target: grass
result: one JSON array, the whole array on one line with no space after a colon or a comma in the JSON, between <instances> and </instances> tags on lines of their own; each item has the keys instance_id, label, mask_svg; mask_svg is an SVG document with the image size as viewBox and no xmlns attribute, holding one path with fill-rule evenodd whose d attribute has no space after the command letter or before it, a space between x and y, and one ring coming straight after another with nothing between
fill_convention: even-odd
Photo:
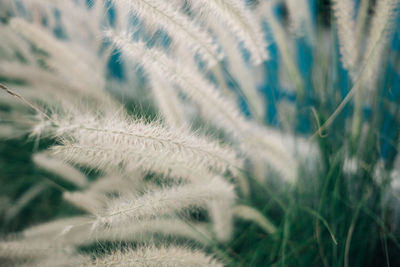
<instances>
[{"instance_id":1,"label":"grass","mask_svg":"<svg viewBox=\"0 0 400 267\"><path fill-rule=\"evenodd\" d=\"M325 167L317 175L306 172L293 188L284 189L272 183L264 187L253 181L251 199L243 203L254 207L260 211L276 225L277 231L272 236L255 224L236 219L235 236L231 242L219 248L232 260L231 266L399 266L400 247L398 233L393 231L392 212L383 198L391 188L375 185L369 172L362 169L356 176L350 177L342 172L343 151L337 151L325 151ZM2 171L0 195L8 198L11 203L15 201L30 187L39 182L45 182L48 186L44 192L35 198L10 222L2 221L1 230L3 234L20 230L26 227L58 217L65 217L80 212L62 201L60 189L47 179L45 175L35 168L30 159L34 144L21 139L7 141L0 144L0 162ZM377 152L367 150L365 155L376 155L367 157L373 161L377 156ZM349 178L355 182L349 184ZM328 141L321 138L321 142Z\"/></svg>"},{"instance_id":2,"label":"grass","mask_svg":"<svg viewBox=\"0 0 400 267\"><path fill-rule=\"evenodd\" d=\"M302 90L303 95L290 104L294 106L296 113L294 131L305 134L320 147L320 156L311 169L306 161L300 167L297 181L289 186L283 186L278 173L272 173L265 184L258 182L250 173L244 172L249 181L251 191L248 197L240 197L239 204L251 207L259 212L271 223L270 227L261 227L257 222L236 218L233 239L226 243L212 242L207 251L215 253L231 266L400 266L399 196L391 185L391 174L398 151L400 134L400 98L394 89L398 72L395 68L400 65L400 54L398 49L386 49L383 66L394 66L394 70L384 72L377 83L380 90L371 93L373 100L367 109L361 110L361 121L365 127L355 134L348 130L355 107L352 101L359 82L351 85L348 75L340 65L337 48L334 44L327 59L317 53L326 48L312 47L313 60L317 66L326 66L327 71L320 78L323 89L313 85ZM42 140L37 148L35 141L24 136L18 139L0 141L0 152L0 234L6 236L30 226L56 218L72 216L83 212L62 200L62 192L75 188L60 179L35 167L31 160L33 152L43 150L54 144L53 140ZM334 25L334 18L326 11L330 9L329 1L317 1L317 33ZM141 106L140 101L125 104L130 115L152 119L157 117L154 107ZM31 188L41 183L44 187L10 219L6 219L6 213L22 199ZM274 114L273 109L277 109L278 101L274 92L263 92L269 96L269 123L279 127L279 114ZM106 242L80 248L81 252L95 251L100 255L119 245ZM208 217L202 210L191 216L200 221ZM353 159L358 161L356 170L349 170L348 166ZM337 44L336 34L333 30L329 38L332 43ZM314 70L303 78L305 82L314 78ZM89 177L95 178L97 173L84 169ZM167 242L188 243L188 240L173 239ZM120 247L138 245L132 241ZM214 136L219 134L209 128Z\"/></svg>"}]
</instances>

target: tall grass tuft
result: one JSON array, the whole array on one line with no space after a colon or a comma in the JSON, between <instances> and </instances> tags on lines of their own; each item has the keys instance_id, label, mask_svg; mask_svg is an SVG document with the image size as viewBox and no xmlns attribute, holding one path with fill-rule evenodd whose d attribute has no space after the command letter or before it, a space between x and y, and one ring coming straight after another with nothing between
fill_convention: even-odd
<instances>
[{"instance_id":1,"label":"tall grass tuft","mask_svg":"<svg viewBox=\"0 0 400 267\"><path fill-rule=\"evenodd\" d=\"M11 266L399 266L400 182L400 20L398 0L76 0L2 0L0 4L0 192L0 265Z\"/></svg>"}]
</instances>

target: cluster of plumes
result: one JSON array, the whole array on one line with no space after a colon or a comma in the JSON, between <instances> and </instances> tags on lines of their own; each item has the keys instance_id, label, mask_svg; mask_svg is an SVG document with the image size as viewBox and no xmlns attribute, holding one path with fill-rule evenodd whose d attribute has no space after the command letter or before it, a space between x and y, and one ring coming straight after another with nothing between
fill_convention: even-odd
<instances>
[{"instance_id":1,"label":"cluster of plumes","mask_svg":"<svg viewBox=\"0 0 400 267\"><path fill-rule=\"evenodd\" d=\"M378 1L373 5L372 16L368 14L371 6L368 1L361 1L357 10L354 5L354 1L348 0L333 0L333 8L336 24L342 65L348 72L351 79L351 89L344 103L354 95L354 108L352 121L351 134L353 140L363 136L362 131L363 115L362 108L372 108L379 93L377 89L381 87L380 79L382 71L380 70L382 59L386 57L385 53L385 49L388 45L396 24L396 19L399 11L400 1L396 0L386 0Z\"/></svg>"},{"instance_id":2,"label":"cluster of plumes","mask_svg":"<svg viewBox=\"0 0 400 267\"><path fill-rule=\"evenodd\" d=\"M373 11L374 13L369 22L370 26L368 30L365 29L366 21L368 18L367 14L369 6L366 0L361 3L357 13L352 0L333 0L333 9L336 21L343 66L349 71L352 77L353 83L360 79L363 87L375 88L379 71L378 72L381 56L388 41L388 37L394 28L396 15L398 11L399 0L387 0L377 1Z\"/></svg>"},{"instance_id":3,"label":"cluster of plumes","mask_svg":"<svg viewBox=\"0 0 400 267\"><path fill-rule=\"evenodd\" d=\"M0 28L3 37L0 43L0 78L6 78L9 87L37 107L35 118L29 117L29 107L17 99L1 98L0 103L11 107L6 115L9 122L1 121L0 137L23 133L23 129L30 126L33 138L52 138L57 144L33 156L33 162L39 167L73 185L76 190L64 192L63 198L83 211L88 215L63 219L26 229L20 239L1 242L0 257L16 264L34 266L78 265L165 266L221 266L224 261L209 253L215 242L226 243L232 238L234 217L255 221L268 233L275 231L275 227L256 211L246 206L236 204L239 197L250 194L246 178L254 177L263 185L268 175L278 175L286 183L295 182L298 172L298 157L300 153L317 155L318 151L305 140L263 125L265 105L252 72L268 59L267 39L262 28L263 23L267 24L284 62L293 87L301 94L305 88L294 59L286 31L273 13L276 1L263 1L257 6L247 6L245 0L134 0L92 1L91 7L87 7L86 1L10 0L0 3L0 16L12 14ZM390 23L396 0L379 1L365 50L365 58L353 51L360 39L351 2L336 0L333 7L336 17L343 63L356 78L358 62L372 61L363 71L372 74L384 45L381 34ZM126 66L125 79L133 92L148 89L159 114L159 120L150 122L132 117L122 104L109 93L122 90L122 83L113 83L107 73L109 60L116 52ZM314 39L306 1L287 0L291 32ZM106 255L80 255L79 246L113 241L122 247ZM45 185L39 183L6 215L13 218L19 209L42 191ZM251 114L250 118L244 115L238 105L238 99L232 87L243 96ZM78 168L98 171L99 177L90 180ZM190 246L170 242L174 238L185 239ZM138 71L145 74L145 82L137 82ZM212 130L221 134L222 138L208 134ZM202 222L193 214L201 214L205 218ZM200 127L194 124L195 119L201 119Z\"/></svg>"},{"instance_id":4,"label":"cluster of plumes","mask_svg":"<svg viewBox=\"0 0 400 267\"><path fill-rule=\"evenodd\" d=\"M296 162L294 141L245 117L238 107L236 98L229 87L226 75L231 71L236 83L246 98L254 118L261 120L265 112L265 106L249 69L260 64L268 58L266 39L262 31L261 16L255 13L241 0L217 1L170 1L154 0L94 1L89 9L84 1L63 1L29 0L16 2L6 0L0 8L13 15L1 27L2 36L7 36L0 46L1 63L0 76L15 82L6 84L16 93L38 108L33 118L24 103L16 99L11 105L16 118L5 136L10 136L29 128L34 139L50 138L58 144L33 156L32 161L46 173L62 179L76 189L64 192L64 199L88 215L62 219L25 229L20 238L2 242L1 257L16 265L54 266L58 265L179 266L222 266L222 259L198 250L211 248L211 244L229 241L233 232L233 216L256 221L269 232L276 230L256 211L244 206L235 208L238 195L246 196L249 192L244 170L249 166L266 164L288 181L296 180ZM108 60L117 50L133 73L125 73L127 82L137 79L136 66L143 68L147 80L144 84L132 83L130 90L137 91L142 87L150 88L160 119L152 122L132 118L109 92L119 91L122 85L108 82L106 74ZM113 241L121 247L106 255L82 255L78 250L79 246ZM7 212L9 219L18 214L19 210L47 187L47 183L40 183L22 197L20 203ZM77 167L99 171L101 175L94 180L89 180ZM210 127L218 128L225 136L224 142L206 134ZM160 237L187 239L189 245L175 245L169 241L155 241ZM200 116L206 124L206 129L191 130L195 116ZM163 31L168 36L169 42L150 42ZM255 176L263 183L267 174L260 169ZM199 221L192 214L206 214L206 221ZM246 62L242 49L250 52L250 61ZM117 15L113 17L107 13L111 7ZM196 107L196 114L191 109L186 102ZM136 25L131 22L134 18L141 22ZM209 79L210 73L216 78L216 82ZM286 168L283 162L289 163L292 168Z\"/></svg>"}]
</instances>

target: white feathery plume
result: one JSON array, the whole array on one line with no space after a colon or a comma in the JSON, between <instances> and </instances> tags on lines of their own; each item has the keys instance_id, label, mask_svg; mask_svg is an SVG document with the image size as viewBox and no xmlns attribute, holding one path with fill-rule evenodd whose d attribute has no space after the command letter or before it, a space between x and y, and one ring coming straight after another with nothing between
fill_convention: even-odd
<instances>
[{"instance_id":1,"label":"white feathery plume","mask_svg":"<svg viewBox=\"0 0 400 267\"><path fill-rule=\"evenodd\" d=\"M304 25L306 17L306 15L308 12L308 8L307 3L303 0L285 0L286 5L290 18L290 27L293 32L297 35L299 36L303 36L304 34Z\"/></svg>"},{"instance_id":2,"label":"white feathery plume","mask_svg":"<svg viewBox=\"0 0 400 267\"><path fill-rule=\"evenodd\" d=\"M152 220L146 220L125 225L115 228L105 229L101 231L90 231L93 222L92 218L84 216L77 216L68 218L56 220L26 229L23 233L24 240L31 242L41 242L41 240L50 240L54 243L66 246L71 245L87 245L104 241L118 242L119 241L145 241L156 234L160 234L166 236L182 237L196 242L203 245L208 245L212 237L210 233L208 224L186 222L176 218L159 218Z\"/></svg>"},{"instance_id":3,"label":"white feathery plume","mask_svg":"<svg viewBox=\"0 0 400 267\"><path fill-rule=\"evenodd\" d=\"M52 157L46 153L36 153L33 157L33 161L37 166L66 180L67 181L72 183L80 188L85 188L88 184L87 177L78 170L70 165L56 158Z\"/></svg>"},{"instance_id":4,"label":"white feathery plume","mask_svg":"<svg viewBox=\"0 0 400 267\"><path fill-rule=\"evenodd\" d=\"M12 266L73 266L75 266L71 263L80 264L74 260L78 260L75 254L72 261L65 261L64 258L65 255L71 256L75 250L71 247L67 246L62 246L58 243L47 242L49 241L44 239L39 240L35 240L15 239L17 240L0 241L0 259L6 259L7 264L12 264ZM52 265L45 264L49 258L58 258L60 262L56 265L55 264L54 260Z\"/></svg>"},{"instance_id":5,"label":"white feathery plume","mask_svg":"<svg viewBox=\"0 0 400 267\"><path fill-rule=\"evenodd\" d=\"M359 4L358 3L356 22L356 30L355 28L356 36L355 34L356 42L356 46L360 49L357 53L357 60L360 60L361 55L364 51L360 48L364 48L364 45L361 43L366 41L368 36L366 33L367 20L369 20L369 11L371 3L370 0L361 0Z\"/></svg>"},{"instance_id":6,"label":"white feathery plume","mask_svg":"<svg viewBox=\"0 0 400 267\"><path fill-rule=\"evenodd\" d=\"M62 15L55 18L57 24L51 27L57 26L62 28L65 33L65 38L68 40L70 49L84 58L86 63L93 69L106 65L110 51L106 49L101 55L98 52L102 50L103 41L101 37L101 32L103 27L107 26L108 21L105 19L106 13L105 1L92 1L89 9L87 1L75 1L29 0L33 2L44 2L51 12L50 13L52 14L54 9L62 10ZM55 17L55 15L49 15L50 18Z\"/></svg>"},{"instance_id":7,"label":"white feathery plume","mask_svg":"<svg viewBox=\"0 0 400 267\"><path fill-rule=\"evenodd\" d=\"M252 114L258 121L262 121L265 113L265 103L263 100L263 98L258 91L253 77L249 67L244 60L243 55L237 46L232 46L234 39L231 35L227 33L225 29L218 23L213 20L209 22L212 29L216 32L222 47L225 52L228 67L235 78L238 83L241 90L246 97L246 101L249 107Z\"/></svg>"},{"instance_id":8,"label":"white feathery plume","mask_svg":"<svg viewBox=\"0 0 400 267\"><path fill-rule=\"evenodd\" d=\"M127 171L132 170L153 171L160 174L173 176L185 179L206 179L208 175L200 176L198 174L205 174L209 171L220 173L228 171L235 174L242 164L237 158L235 152L227 147L189 133L184 130L169 130L164 128L157 123L145 123L137 121L130 121L123 116L116 115L112 118L106 117L99 119L89 115L81 114L69 120L65 118L56 121L55 134L62 137L62 146L53 147L53 151L57 154L61 154L66 160L81 164L86 164L94 168L112 171L119 171L123 166Z\"/></svg>"},{"instance_id":9,"label":"white feathery plume","mask_svg":"<svg viewBox=\"0 0 400 267\"><path fill-rule=\"evenodd\" d=\"M287 45L291 43L288 39L287 35L283 27L278 21L273 11L274 6L277 1L275 0L269 1L262 1L260 5L258 10L258 14L266 21L270 28L278 49L282 58L283 63L286 68L288 72L289 77L299 94L303 94L304 88L303 80L301 76L298 68L294 60L292 48Z\"/></svg>"},{"instance_id":10,"label":"white feathery plume","mask_svg":"<svg viewBox=\"0 0 400 267\"><path fill-rule=\"evenodd\" d=\"M310 10L310 6L307 0L285 0L289 15L290 19L290 27L292 31L296 36L300 37L307 36L312 38L313 31L312 30L312 24Z\"/></svg>"},{"instance_id":11,"label":"white feathery plume","mask_svg":"<svg viewBox=\"0 0 400 267\"><path fill-rule=\"evenodd\" d=\"M246 128L246 120L239 110L235 103L223 97L215 87L203 77L197 70L192 67L180 64L169 58L162 52L154 48L149 48L143 43L139 42L133 43L126 34L116 34L112 32L105 33L123 53L130 58L143 66L146 72L155 74L169 81L173 84L177 84L184 94L195 101L200 107L201 111L205 117L224 129L229 133L236 135L241 135L242 130Z\"/></svg>"},{"instance_id":12,"label":"white feathery plume","mask_svg":"<svg viewBox=\"0 0 400 267\"><path fill-rule=\"evenodd\" d=\"M195 24L189 18L178 11L173 4L169 4L161 0L126 0L118 1L114 0L116 6L122 5L121 9L127 6L136 14L141 17L150 25L156 25L165 29L175 42L181 43L187 46L194 54L198 53L211 67L224 57L222 55L218 50L217 46L210 35Z\"/></svg>"},{"instance_id":13,"label":"white feathery plume","mask_svg":"<svg viewBox=\"0 0 400 267\"><path fill-rule=\"evenodd\" d=\"M105 49L103 53L98 53L104 44L101 36L101 32L105 26L109 26L108 21L105 17L107 12L105 5L105 1L91 1L89 9L87 1L46 1L52 6L64 12L57 19L62 26L71 49L81 57L85 59L85 63L90 66L90 68L98 70L98 68L106 65L111 52L109 49Z\"/></svg>"},{"instance_id":14,"label":"white feathery plume","mask_svg":"<svg viewBox=\"0 0 400 267\"><path fill-rule=\"evenodd\" d=\"M115 22L114 20L115 25L114 27L115 29L124 30L130 29L128 25L130 25L132 16L131 12L127 12L130 10L129 6L126 2L118 1L113 1L113 6L118 14L118 16L115 16Z\"/></svg>"},{"instance_id":15,"label":"white feathery plume","mask_svg":"<svg viewBox=\"0 0 400 267\"><path fill-rule=\"evenodd\" d=\"M246 139L241 143L242 149L252 159L254 158L255 165L261 159L266 161L269 165L271 167L280 174L285 181L292 183L297 179L297 170L298 164L296 158L295 148L293 144L296 143L291 137L285 137L280 133L272 129L265 127L259 127L255 125Z\"/></svg>"},{"instance_id":16,"label":"white feathery plume","mask_svg":"<svg viewBox=\"0 0 400 267\"><path fill-rule=\"evenodd\" d=\"M367 41L366 48L363 55L360 59L362 68L357 70L356 74L361 74L360 81L360 85L357 85L372 91L377 87L377 82L380 72L379 68L382 57L384 54L384 49L387 44L387 39L389 34L393 29L395 16L398 12L399 4L399 0L383 0L376 2L375 11L371 20L371 24ZM362 101L364 100L375 101L370 99L365 99L365 91L357 90L355 97L355 107L352 126L352 132L353 136L357 136L361 128L361 122L362 114L361 109ZM360 54L354 53L358 56ZM354 77L358 77L355 74Z\"/></svg>"},{"instance_id":17,"label":"white feathery plume","mask_svg":"<svg viewBox=\"0 0 400 267\"><path fill-rule=\"evenodd\" d=\"M186 126L186 120L184 108L177 94L176 90L172 89L170 84L163 82L159 78L153 75L149 78L150 84L155 100L160 111L168 126L174 128L178 128Z\"/></svg>"},{"instance_id":18,"label":"white feathery plume","mask_svg":"<svg viewBox=\"0 0 400 267\"><path fill-rule=\"evenodd\" d=\"M49 243L45 241L37 242L30 242L19 240L14 240L10 241L0 241L0 259L4 259L4 258L17 261L22 258L28 261L33 261L47 256L51 247Z\"/></svg>"},{"instance_id":19,"label":"white feathery plume","mask_svg":"<svg viewBox=\"0 0 400 267\"><path fill-rule=\"evenodd\" d=\"M135 171L127 173L123 176L112 174L113 175L108 175L98 178L93 182L92 182L87 190L90 193L94 193L107 195L115 193L118 193L122 195L134 192L143 190L145 185L144 185L143 181L144 174L138 171Z\"/></svg>"},{"instance_id":20,"label":"white feathery plume","mask_svg":"<svg viewBox=\"0 0 400 267\"><path fill-rule=\"evenodd\" d=\"M98 91L104 90L105 80L104 82L103 70L104 64L87 64L92 61L91 57L92 53L83 53L74 48L71 42L63 42L46 32L44 28L31 24L20 18L13 18L10 22L11 28L21 34L27 39L35 44L39 48L50 54L49 58L46 58L46 63L70 84L70 86L79 88L82 90L87 90L91 93ZM110 98L104 97L104 103L108 104L104 106L114 106ZM99 92L94 93L99 95Z\"/></svg>"},{"instance_id":21,"label":"white feathery plume","mask_svg":"<svg viewBox=\"0 0 400 267\"><path fill-rule=\"evenodd\" d=\"M268 219L261 213L255 209L249 206L243 205L237 205L234 209L234 215L239 218L242 219L246 220L251 221L259 225L266 233L270 234L274 234L277 230L276 226Z\"/></svg>"},{"instance_id":22,"label":"white feathery plume","mask_svg":"<svg viewBox=\"0 0 400 267\"><path fill-rule=\"evenodd\" d=\"M68 244L81 245L88 245L94 243L105 241L118 242L123 241L127 242L134 241L148 241L152 236L157 235L177 237L185 238L196 242L203 245L208 245L212 237L207 229L207 225L199 224L192 224L188 222L185 222L179 219L169 218L164 219L158 219L136 222L133 224L123 225L117 228L106 229L101 231L89 231L88 227L83 230L77 231L72 230L66 237L66 241Z\"/></svg>"},{"instance_id":23,"label":"white feathery plume","mask_svg":"<svg viewBox=\"0 0 400 267\"><path fill-rule=\"evenodd\" d=\"M79 86L75 86L63 77L49 70L43 69L37 66L13 62L4 63L0 63L0 75L16 80L26 82L28 88L25 93L20 91L18 92L26 98L43 102L50 106L54 105L54 98L62 102L77 103L77 96L80 96L79 101L83 101L84 100L91 103L116 106L105 91L100 88L97 91L90 88ZM15 85L12 89L18 89Z\"/></svg>"},{"instance_id":24,"label":"white feathery plume","mask_svg":"<svg viewBox=\"0 0 400 267\"><path fill-rule=\"evenodd\" d=\"M387 39L388 34L393 30L394 23L393 22L395 16L398 12L399 4L399 0L381 0L377 1L373 18L372 18L369 36L367 43L366 50L364 54L363 63L365 67L362 77L365 84L373 88L379 73L380 61L386 45L388 40Z\"/></svg>"},{"instance_id":25,"label":"white feathery plume","mask_svg":"<svg viewBox=\"0 0 400 267\"><path fill-rule=\"evenodd\" d=\"M53 3L59 10L63 10L62 16L60 16L60 20L65 30L68 39L74 41L74 43L79 43L81 48L85 49L86 54L93 55L97 55L90 49L96 49L93 51L98 51L102 43L101 35L102 25L104 23L104 16L106 12L105 1L92 1L89 9L87 6L87 1L82 1L78 2L74 1L57 1L57 3ZM53 2L52 0L47 2Z\"/></svg>"},{"instance_id":26,"label":"white feathery plume","mask_svg":"<svg viewBox=\"0 0 400 267\"><path fill-rule=\"evenodd\" d=\"M87 79L84 74L93 74L93 71L87 66L85 66L85 60L79 59L78 56L71 51L70 47L58 40L53 35L48 33L45 28L28 22L21 18L14 18L10 21L10 25L12 29L21 34L27 39L35 44L38 48L42 49L50 54L54 59L61 63L57 64L66 69L71 70L76 74L80 81L82 77L83 82ZM74 70L73 69L77 67L80 71Z\"/></svg>"},{"instance_id":27,"label":"white feathery plume","mask_svg":"<svg viewBox=\"0 0 400 267\"><path fill-rule=\"evenodd\" d=\"M106 203L112 198L114 194L118 194L119 196L130 195L133 193L139 193L145 189L149 189L151 186L145 184L143 180L143 174L136 172L127 172L124 177L116 175L100 177L95 181L90 183L84 191L64 192L63 197L64 199L77 207L92 214L95 214L106 207Z\"/></svg>"},{"instance_id":28,"label":"white feathery plume","mask_svg":"<svg viewBox=\"0 0 400 267\"><path fill-rule=\"evenodd\" d=\"M104 176L91 183L84 191L64 192L63 197L64 199L77 207L90 213L91 214L96 214L100 210L106 208L106 204L113 195L116 194L122 196L142 191L142 190L151 188L142 181L144 175L137 172L128 172L130 173L124 174L130 178L118 176Z\"/></svg>"},{"instance_id":29,"label":"white feathery plume","mask_svg":"<svg viewBox=\"0 0 400 267\"><path fill-rule=\"evenodd\" d=\"M49 251L47 255L33 262L26 262L23 264L17 266L19 267L64 267L79 266L83 266L83 264L86 260L87 257L79 254L71 250L69 251L60 250L56 251Z\"/></svg>"},{"instance_id":30,"label":"white feathery plume","mask_svg":"<svg viewBox=\"0 0 400 267\"><path fill-rule=\"evenodd\" d=\"M211 219L213 223L213 229L216 236L217 240L224 242L228 241L231 239L233 231L233 214L234 202L232 199L222 200L211 200L207 205ZM234 195L232 192L232 196Z\"/></svg>"},{"instance_id":31,"label":"white feathery plume","mask_svg":"<svg viewBox=\"0 0 400 267\"><path fill-rule=\"evenodd\" d=\"M140 146L141 151L139 155L133 154L137 151L134 147L126 148L122 151L120 147L118 149L110 144L105 147L101 147L99 143L94 143L79 144L67 142L63 142L63 146L56 146L52 148L54 154L63 158L70 162L81 165L108 172L128 172L138 168L146 172L151 171L168 177L192 181L201 180L207 180L209 175L205 169L208 166L195 166L193 162L188 161L184 154L180 155L174 155L172 159L167 156L171 154L169 150L160 155L155 150L146 151L144 146Z\"/></svg>"},{"instance_id":32,"label":"white feathery plume","mask_svg":"<svg viewBox=\"0 0 400 267\"><path fill-rule=\"evenodd\" d=\"M31 63L35 62L35 58L33 57L29 43L24 40L9 27L0 24L0 30L2 34L2 42L0 42L0 49L2 60L6 61L10 61L15 60L18 54L24 58L28 62L26 63Z\"/></svg>"},{"instance_id":33,"label":"white feathery plume","mask_svg":"<svg viewBox=\"0 0 400 267\"><path fill-rule=\"evenodd\" d=\"M338 35L339 40L341 57L342 63L344 68L350 71L354 80L354 73L356 65L357 57L356 39L355 32L355 14L354 1L350 0L334 0L332 6L336 19Z\"/></svg>"},{"instance_id":34,"label":"white feathery plume","mask_svg":"<svg viewBox=\"0 0 400 267\"><path fill-rule=\"evenodd\" d=\"M265 183L266 180L269 175L270 167L269 165L265 163L265 159L261 158L253 157L251 157L251 161L250 163L252 176L259 182L261 183Z\"/></svg>"},{"instance_id":35,"label":"white feathery plume","mask_svg":"<svg viewBox=\"0 0 400 267\"><path fill-rule=\"evenodd\" d=\"M111 32L106 33L114 42L126 55L131 57L141 63L147 72L154 73L178 85L184 93L195 101L199 105L204 116L216 125L230 133L239 141L241 150L247 154L257 156L262 152L264 158L271 163L272 167L284 172L286 177L291 181L295 175L296 164L291 164L292 168L287 168L283 162L295 163L295 158L285 149L280 138L268 139L270 134L259 127L249 122L240 112L235 103L232 102L220 95L218 91L196 71L175 62L170 59L163 53L153 48L149 49L142 43L132 43L126 35L116 35Z\"/></svg>"},{"instance_id":36,"label":"white feathery plume","mask_svg":"<svg viewBox=\"0 0 400 267\"><path fill-rule=\"evenodd\" d=\"M105 196L103 195L97 194L93 192L81 192L77 191L75 192L64 192L63 197L64 199L72 204L77 207L89 213L90 214L95 214L106 206L106 202L107 200Z\"/></svg>"},{"instance_id":37,"label":"white feathery plume","mask_svg":"<svg viewBox=\"0 0 400 267\"><path fill-rule=\"evenodd\" d=\"M46 21L46 26L53 28L59 26L59 21L58 23L60 17L57 18L53 10L60 7L60 3L68 1L52 0L22 0L18 2L23 8L24 11L20 12L19 8L15 8L18 17L22 17L32 19L32 24L44 24L43 21Z\"/></svg>"},{"instance_id":38,"label":"white feathery plume","mask_svg":"<svg viewBox=\"0 0 400 267\"><path fill-rule=\"evenodd\" d=\"M258 20L257 16L250 11L246 6L245 1L241 0L189 0L192 8L199 11L201 15L206 17L206 19L213 20L217 18L222 21L251 54L252 61L256 66L268 59L268 54L266 48L267 46L261 26L261 21Z\"/></svg>"},{"instance_id":39,"label":"white feathery plume","mask_svg":"<svg viewBox=\"0 0 400 267\"><path fill-rule=\"evenodd\" d=\"M207 207L208 203L215 201L222 203L226 207L225 203L233 203L235 199L235 195L233 186L219 177L215 177L206 183L198 183L178 186L166 189L156 190L145 194L141 196L134 196L133 198L117 200L110 205L106 213L99 215L97 220L93 225L93 229L104 229L116 227L135 221L141 221L164 216L164 215L182 212L183 209L194 206L201 207Z\"/></svg>"},{"instance_id":40,"label":"white feathery plume","mask_svg":"<svg viewBox=\"0 0 400 267\"><path fill-rule=\"evenodd\" d=\"M88 259L88 261L83 264L86 266L117 266L126 267L130 266L145 267L167 267L171 266L180 267L185 267L189 266L196 267L203 267L207 266L214 267L222 267L223 265L211 256L207 255L200 251L182 247L175 247L171 246L165 247L158 247L151 245L152 246L138 247L135 249L127 249L124 251L114 251L111 255L107 255L103 257L98 257L94 260Z\"/></svg>"}]
</instances>

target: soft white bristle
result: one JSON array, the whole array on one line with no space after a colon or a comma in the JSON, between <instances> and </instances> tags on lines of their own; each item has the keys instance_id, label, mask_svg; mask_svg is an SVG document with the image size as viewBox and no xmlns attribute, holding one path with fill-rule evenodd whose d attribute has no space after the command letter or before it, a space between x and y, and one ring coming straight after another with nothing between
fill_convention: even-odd
<instances>
[{"instance_id":1,"label":"soft white bristle","mask_svg":"<svg viewBox=\"0 0 400 267\"><path fill-rule=\"evenodd\" d=\"M205 31L200 28L187 17L174 8L172 5L160 0L125 0L121 1L114 1L117 6L123 4L122 8L127 5L135 14L144 19L147 24L152 25L156 25L164 28L173 39L175 41L184 45L195 53L199 53L206 62L211 66L216 64L222 57L216 46L213 42L212 37Z\"/></svg>"},{"instance_id":2,"label":"soft white bristle","mask_svg":"<svg viewBox=\"0 0 400 267\"><path fill-rule=\"evenodd\" d=\"M202 252L182 247L175 247L171 246L167 247L162 247L148 246L146 247L139 247L135 249L127 249L124 251L115 251L110 255L103 257L98 257L93 261L88 261L84 266L122 266L155 267L166 267L170 266L183 267L191 266L196 267L206 266L215 267L221 267L224 265L212 257L207 255Z\"/></svg>"},{"instance_id":3,"label":"soft white bristle","mask_svg":"<svg viewBox=\"0 0 400 267\"><path fill-rule=\"evenodd\" d=\"M33 156L33 162L39 167L64 179L67 181L72 183L80 188L84 188L88 185L88 181L86 176L82 173L70 165L56 158L52 157L48 154L42 153L38 153Z\"/></svg>"},{"instance_id":4,"label":"soft white bristle","mask_svg":"<svg viewBox=\"0 0 400 267\"><path fill-rule=\"evenodd\" d=\"M340 46L341 57L344 68L348 69L353 75L357 57L356 49L355 26L355 15L354 2L351 0L334 0L332 6L336 19L339 40Z\"/></svg>"},{"instance_id":5,"label":"soft white bristle","mask_svg":"<svg viewBox=\"0 0 400 267\"><path fill-rule=\"evenodd\" d=\"M72 162L84 164L100 169L115 171L125 168L127 171L140 169L144 171L153 171L157 173L193 180L206 178L209 171L221 174L227 171L235 173L242 163L237 157L235 152L227 146L223 146L204 137L196 136L184 130L169 130L156 123L145 123L138 121L130 121L121 116L98 118L89 115L86 117L81 115L70 120L59 120L55 129L58 136L63 137L61 146L53 147L53 152Z\"/></svg>"},{"instance_id":6,"label":"soft white bristle","mask_svg":"<svg viewBox=\"0 0 400 267\"><path fill-rule=\"evenodd\" d=\"M235 198L235 194L232 185L224 181L219 177L215 177L206 184L202 183L184 185L175 187L148 192L141 196L133 196L129 198L119 199L110 205L107 211L103 214L99 214L98 219L94 224L94 229L106 229L112 227L117 227L120 225L125 225L134 221L141 221L146 219L159 217L177 212L181 212L185 208L193 206L202 207L207 207L208 203L215 201L213 205L222 204L224 208L230 207L225 203L233 204ZM230 217L222 219L230 220Z\"/></svg>"}]
</instances>

